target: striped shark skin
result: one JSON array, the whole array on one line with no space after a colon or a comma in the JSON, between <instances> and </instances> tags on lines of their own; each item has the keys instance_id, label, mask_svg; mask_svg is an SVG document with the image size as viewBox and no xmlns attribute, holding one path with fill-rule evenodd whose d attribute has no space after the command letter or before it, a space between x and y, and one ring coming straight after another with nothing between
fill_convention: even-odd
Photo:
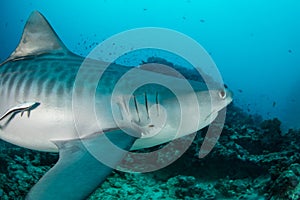
<instances>
[{"instance_id":1,"label":"striped shark skin","mask_svg":"<svg viewBox=\"0 0 300 200\"><path fill-rule=\"evenodd\" d=\"M177 77L137 67L137 74L133 73L126 80L115 98L112 94L115 86L123 74L127 72L129 68L121 65L113 64L105 71L99 87L93 90L93 83L98 77L97 73L104 69L105 63L100 61L88 60L69 51L59 38L47 21L39 12L34 11L30 16L25 26L21 40L18 46L8 59L0 65L0 138L11 143L27 148L41 151L58 152L60 157L56 165L45 174L31 190L26 198L35 200L70 199L85 199L98 187L125 156L126 152L118 152L113 155L109 155L111 166L102 163L90 153L86 146L100 154L110 154L110 147L104 138L108 138L119 147L127 151L155 146L195 132L210 124L217 116L219 111L228 105L232 100L232 94L227 88L221 88L211 91L203 90L203 83L193 83L202 89L191 94L182 88L183 80ZM155 85L149 85L138 89L133 95L126 90L131 81L143 81L144 77L164 80L174 86L183 102L178 103L175 95L166 88ZM87 68L84 80L75 81L83 61ZM74 116L74 109L79 109L82 120L78 122L83 133L79 133ZM178 118L182 110L187 113L189 117L180 122ZM95 98L95 106L90 107L90 98ZM194 105L193 101L195 97L201 103ZM182 125L179 134L176 129L179 123ZM93 108L96 108L97 119L94 118ZM73 104L76 96L77 103Z\"/></svg>"}]
</instances>

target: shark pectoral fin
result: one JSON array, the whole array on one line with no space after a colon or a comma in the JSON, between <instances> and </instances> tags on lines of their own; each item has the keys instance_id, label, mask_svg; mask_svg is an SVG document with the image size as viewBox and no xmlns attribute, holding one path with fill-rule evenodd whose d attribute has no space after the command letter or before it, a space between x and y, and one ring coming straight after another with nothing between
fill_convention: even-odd
<instances>
[{"instance_id":1,"label":"shark pectoral fin","mask_svg":"<svg viewBox=\"0 0 300 200\"><path fill-rule=\"evenodd\" d=\"M31 190L26 198L26 199L39 200L54 200L52 199L61 200L70 199L74 200L87 198L105 179L125 156L137 138L128 135L119 129L115 129L107 132L94 134L85 138L66 141L55 141L55 144L58 145L60 158L56 165L45 174Z\"/></svg>"},{"instance_id":2,"label":"shark pectoral fin","mask_svg":"<svg viewBox=\"0 0 300 200\"><path fill-rule=\"evenodd\" d=\"M7 117L7 116L11 114L15 114L21 112L21 117L26 110L28 113L28 118L30 115L30 111L34 109L40 105L40 103L38 102L28 102L26 103L20 104L13 107L9 109L0 117L0 121Z\"/></svg>"}]
</instances>

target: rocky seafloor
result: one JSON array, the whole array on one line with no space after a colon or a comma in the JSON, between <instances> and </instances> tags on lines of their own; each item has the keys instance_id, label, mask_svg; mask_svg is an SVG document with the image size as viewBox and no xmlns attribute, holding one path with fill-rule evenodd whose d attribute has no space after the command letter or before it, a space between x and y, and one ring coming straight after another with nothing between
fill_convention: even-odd
<instances>
[{"instance_id":1,"label":"rocky seafloor","mask_svg":"<svg viewBox=\"0 0 300 200\"><path fill-rule=\"evenodd\" d=\"M118 171L114 171L89 199L91 200L98 199L132 199L207 199L266 199L289 199L293 200L300 199L300 130L289 130L283 133L280 128L281 122L277 119L263 120L258 116L248 115L234 105L230 105L227 110L227 116L225 125L219 140L211 153L202 159L198 158L199 147L201 146L206 130L199 131L193 143L182 157L169 166L155 172L147 173L126 173ZM57 154L33 151L14 146L4 142L0 142L0 199L23 199L27 192L50 167L54 165L58 158Z\"/></svg>"}]
</instances>

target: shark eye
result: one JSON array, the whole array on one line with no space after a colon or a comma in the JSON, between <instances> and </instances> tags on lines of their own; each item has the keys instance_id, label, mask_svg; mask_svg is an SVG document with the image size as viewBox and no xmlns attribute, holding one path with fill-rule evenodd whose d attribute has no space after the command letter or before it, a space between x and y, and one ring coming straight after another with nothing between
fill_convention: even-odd
<instances>
[{"instance_id":1,"label":"shark eye","mask_svg":"<svg viewBox=\"0 0 300 200\"><path fill-rule=\"evenodd\" d=\"M220 92L219 90L219 95L221 99L225 99L226 98L226 94L225 90L221 90Z\"/></svg>"}]
</instances>

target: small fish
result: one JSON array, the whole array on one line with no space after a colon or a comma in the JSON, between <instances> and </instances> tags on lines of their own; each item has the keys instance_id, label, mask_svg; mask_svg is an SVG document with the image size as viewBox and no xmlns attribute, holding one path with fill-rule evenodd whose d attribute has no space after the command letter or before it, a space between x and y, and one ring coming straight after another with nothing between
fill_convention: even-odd
<instances>
[{"instance_id":1,"label":"small fish","mask_svg":"<svg viewBox=\"0 0 300 200\"><path fill-rule=\"evenodd\" d=\"M30 117L30 111L34 109L40 105L40 103L36 102L27 102L29 103L25 103L17 105L13 107L8 110L0 117L0 121L2 120L11 114L15 114L21 112L21 117L23 114L23 113L27 111L28 113L28 117Z\"/></svg>"}]
</instances>

